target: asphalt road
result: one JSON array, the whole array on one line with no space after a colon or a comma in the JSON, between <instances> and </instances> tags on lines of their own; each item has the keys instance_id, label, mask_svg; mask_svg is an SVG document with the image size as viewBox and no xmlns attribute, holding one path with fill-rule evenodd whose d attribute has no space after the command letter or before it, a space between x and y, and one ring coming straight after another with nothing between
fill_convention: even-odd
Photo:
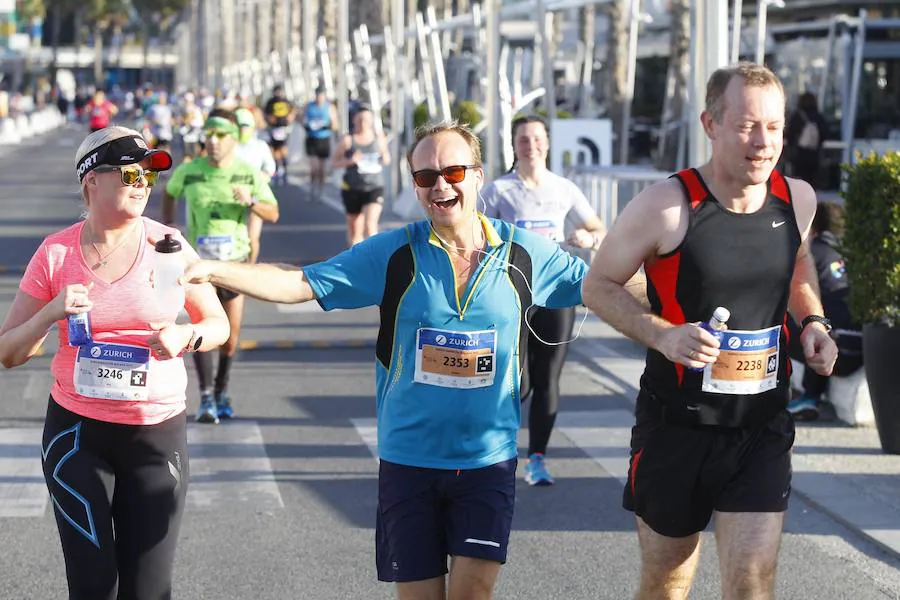
<instances>
[{"instance_id":1,"label":"asphalt road","mask_svg":"<svg viewBox=\"0 0 900 600\"><path fill-rule=\"evenodd\" d=\"M373 310L322 313L316 306L280 307L252 301L247 304L245 336L263 348L243 351L235 365L231 387L238 418L219 427L190 425L191 483L176 565L175 597L182 599L392 599L392 586L376 582L373 559L377 464L371 446L374 422L373 340L378 316ZM625 458L631 398L615 392L597 373L583 343L621 344L603 337L591 319L573 349L563 377L563 412L548 455L558 485L531 489L520 480L509 561L501 575L496 598L524 600L626 599L633 596L639 574L638 551L632 516L621 508L621 466ZM42 356L19 368L0 371L0 599L53 599L66 597L63 563L54 520L40 471L40 435L50 383L49 356ZM72 156L84 132L69 128L14 150L0 149L0 272L0 312L5 316L25 264L44 236L77 220L80 210ZM778 597L805 600L883 600L900 598L900 560L795 496L788 514L778 573ZM339 252L344 243L343 216L323 203L310 203L298 187L278 188L283 219L264 230L263 258L307 262ZM713 534L706 533L692 598L719 598L719 581ZM188 408L193 413L198 401L192 374ZM158 189L146 214L158 217ZM636 353L640 350L625 344L618 352Z\"/></svg>"}]
</instances>

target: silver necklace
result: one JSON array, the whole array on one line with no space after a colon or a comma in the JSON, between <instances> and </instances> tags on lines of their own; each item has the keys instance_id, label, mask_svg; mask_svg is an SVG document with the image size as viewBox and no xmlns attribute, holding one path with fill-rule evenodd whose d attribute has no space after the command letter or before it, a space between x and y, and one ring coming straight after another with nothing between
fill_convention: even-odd
<instances>
[{"instance_id":1,"label":"silver necklace","mask_svg":"<svg viewBox=\"0 0 900 600\"><path fill-rule=\"evenodd\" d=\"M104 256L100 251L94 241L93 228L88 223L90 238L90 242L99 260L91 269L94 270L105 267L109 262L110 257L127 242L131 239L133 233L140 221L138 221L126 235L115 247Z\"/></svg>"}]
</instances>

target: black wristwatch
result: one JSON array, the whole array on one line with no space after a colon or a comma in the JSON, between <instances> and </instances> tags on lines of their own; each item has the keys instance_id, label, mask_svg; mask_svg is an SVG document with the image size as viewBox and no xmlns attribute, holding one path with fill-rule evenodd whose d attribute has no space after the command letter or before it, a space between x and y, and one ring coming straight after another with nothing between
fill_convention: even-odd
<instances>
[{"instance_id":1,"label":"black wristwatch","mask_svg":"<svg viewBox=\"0 0 900 600\"><path fill-rule=\"evenodd\" d=\"M203 338L202 336L198 336L196 330L192 328L192 335L184 351L191 352L195 352L199 349L202 344Z\"/></svg>"},{"instance_id":2,"label":"black wristwatch","mask_svg":"<svg viewBox=\"0 0 900 600\"><path fill-rule=\"evenodd\" d=\"M832 325L830 320L824 316L818 315L812 314L814 315L809 315L802 320L800 327L801 333L805 327L811 323L815 322L822 324L826 328L826 332L832 332Z\"/></svg>"}]
</instances>

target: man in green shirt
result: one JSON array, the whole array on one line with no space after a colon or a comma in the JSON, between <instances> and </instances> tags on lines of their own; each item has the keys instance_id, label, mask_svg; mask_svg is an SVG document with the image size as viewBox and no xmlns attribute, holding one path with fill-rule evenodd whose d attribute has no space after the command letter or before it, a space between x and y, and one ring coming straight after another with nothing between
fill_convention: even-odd
<instances>
[{"instance_id":1,"label":"man in green shirt","mask_svg":"<svg viewBox=\"0 0 900 600\"><path fill-rule=\"evenodd\" d=\"M241 262L248 260L251 250L247 226L248 217L251 213L268 222L276 222L279 217L277 201L271 189L258 170L237 158L235 154L239 135L237 120L232 111L218 108L211 111L204 126L207 154L177 168L168 182L163 199L162 219L165 224L173 224L176 199L184 197L187 204L187 238L202 258ZM217 292L230 322L231 330L229 339L219 349L219 362L213 386L211 352L198 352L193 354L200 382L201 402L196 419L203 423L219 423L220 418L232 418L233 412L230 399L226 392L231 364L237 350L243 310L243 296L217 287Z\"/></svg>"}]
</instances>

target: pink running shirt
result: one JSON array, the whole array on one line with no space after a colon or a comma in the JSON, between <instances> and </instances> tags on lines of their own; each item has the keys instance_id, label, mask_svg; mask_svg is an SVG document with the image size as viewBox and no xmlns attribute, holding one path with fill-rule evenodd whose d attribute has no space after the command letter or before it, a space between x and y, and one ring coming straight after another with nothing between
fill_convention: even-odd
<instances>
[{"instance_id":1,"label":"pink running shirt","mask_svg":"<svg viewBox=\"0 0 900 600\"><path fill-rule=\"evenodd\" d=\"M140 355L148 351L147 339L153 332L149 323L174 323L178 314L177 310L165 312L157 306L150 278L154 257L148 243L142 244L136 262L122 278L112 283L107 283L96 277L84 259L80 247L80 237L84 225L83 221L47 237L33 256L20 283L20 291L48 303L70 284L94 282L89 296L94 305L90 313L93 341L102 344L115 344L113 350L123 347ZM75 383L77 348L68 345L67 320L57 321L59 332L59 347L53 359L51 369L55 379L51 392L53 399L67 410L86 417L107 422L132 425L154 425L186 411L187 374L182 357L159 361L151 355L147 364L131 374L136 379L130 379L131 390L138 390L147 399L135 400L114 400L83 395L77 393ZM145 240L148 234L161 238L166 233L174 233L188 256L197 255L178 231L144 217L141 235ZM90 366L102 368L103 362L90 362ZM91 360L86 352L83 360Z\"/></svg>"}]
</instances>

